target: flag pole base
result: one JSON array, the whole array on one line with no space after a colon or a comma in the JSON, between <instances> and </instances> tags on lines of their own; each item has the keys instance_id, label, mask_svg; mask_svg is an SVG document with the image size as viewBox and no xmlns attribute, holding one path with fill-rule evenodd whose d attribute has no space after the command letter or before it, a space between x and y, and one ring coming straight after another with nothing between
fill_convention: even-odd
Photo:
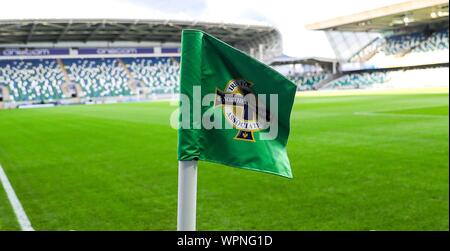
<instances>
[{"instance_id":1,"label":"flag pole base","mask_svg":"<svg viewBox=\"0 0 450 251\"><path fill-rule=\"evenodd\" d=\"M177 225L177 231L196 231L196 208L197 186L197 161L179 161L178 176L178 202Z\"/></svg>"}]
</instances>

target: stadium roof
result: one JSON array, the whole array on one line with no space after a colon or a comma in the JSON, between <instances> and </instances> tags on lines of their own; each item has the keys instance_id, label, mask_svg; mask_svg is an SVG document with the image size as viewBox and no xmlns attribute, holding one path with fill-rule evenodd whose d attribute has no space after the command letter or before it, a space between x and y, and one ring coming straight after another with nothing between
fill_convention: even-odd
<instances>
[{"instance_id":1,"label":"stadium roof","mask_svg":"<svg viewBox=\"0 0 450 251\"><path fill-rule=\"evenodd\" d=\"M320 57L306 57L302 58L290 57L285 55L281 55L281 56L273 58L270 64L274 66L276 65L297 64L306 64L310 65L319 64L323 65L326 64L332 64L338 61L335 59L326 58Z\"/></svg>"},{"instance_id":2,"label":"stadium roof","mask_svg":"<svg viewBox=\"0 0 450 251\"><path fill-rule=\"evenodd\" d=\"M347 16L339 17L324 21L313 23L305 26L307 29L314 30L327 30L342 31L363 32L367 32L371 31L378 32L393 30L407 26L411 27L415 26L419 26L436 22L448 21L449 1L447 0L414 0L370 10Z\"/></svg>"},{"instance_id":3,"label":"stadium roof","mask_svg":"<svg viewBox=\"0 0 450 251\"><path fill-rule=\"evenodd\" d=\"M19 20L0 20L0 47L85 47L89 46L102 47L136 46L161 45L169 43L180 43L182 29L197 29L202 30L248 53L259 54L260 59L266 61L282 53L282 44L280 32L276 28L266 25L255 25L190 21L156 20L142 19L136 20L124 19L27 19Z\"/></svg>"},{"instance_id":4,"label":"stadium roof","mask_svg":"<svg viewBox=\"0 0 450 251\"><path fill-rule=\"evenodd\" d=\"M24 44L36 42L52 42L54 43L67 41L76 42L103 41L127 41L138 42L147 41L180 42L181 29L200 29L218 37L227 42L233 44L262 39L267 36L278 35L278 31L274 27L266 26L214 23L174 21L166 20L137 20L89 19L71 19L67 20L55 19L47 20L0 20L0 44L5 43L9 43Z\"/></svg>"}]
</instances>

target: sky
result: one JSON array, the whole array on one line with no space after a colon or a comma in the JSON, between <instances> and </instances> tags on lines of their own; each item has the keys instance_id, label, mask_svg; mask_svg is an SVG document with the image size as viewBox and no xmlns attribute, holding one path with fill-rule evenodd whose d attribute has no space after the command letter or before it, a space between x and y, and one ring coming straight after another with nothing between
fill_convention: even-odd
<instances>
[{"instance_id":1,"label":"sky","mask_svg":"<svg viewBox=\"0 0 450 251\"><path fill-rule=\"evenodd\" d=\"M283 41L283 50L284 54L295 57L306 57L310 56L327 57L334 57L334 54L323 32L306 30L304 26L309 23L328 19L401 2L406 0L221 0L110 0L7 0L2 2L2 12L0 19L71 18L104 18L195 20L200 21L241 23L246 24L265 24L275 26L281 33Z\"/></svg>"}]
</instances>

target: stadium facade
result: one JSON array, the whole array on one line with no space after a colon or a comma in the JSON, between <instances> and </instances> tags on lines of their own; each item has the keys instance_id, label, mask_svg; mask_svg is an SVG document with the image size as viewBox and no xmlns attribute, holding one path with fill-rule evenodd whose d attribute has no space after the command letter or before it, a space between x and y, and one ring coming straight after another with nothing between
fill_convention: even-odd
<instances>
[{"instance_id":1,"label":"stadium facade","mask_svg":"<svg viewBox=\"0 0 450 251\"><path fill-rule=\"evenodd\" d=\"M326 65L328 61L318 62L312 67L310 61L302 61L286 62L283 66L289 77L297 83L300 90L333 89L395 88L448 87L449 83L449 4L448 0L414 0L397 4L307 25L307 29L324 31L336 56L337 67L332 71Z\"/></svg>"},{"instance_id":2,"label":"stadium facade","mask_svg":"<svg viewBox=\"0 0 450 251\"><path fill-rule=\"evenodd\" d=\"M181 31L185 29L199 29L211 34L253 56L263 61L267 61L282 52L280 32L273 27L267 26L159 20L0 20L0 107L25 107L31 105L47 105L99 102L129 101L163 97L177 92L178 84Z\"/></svg>"}]
</instances>

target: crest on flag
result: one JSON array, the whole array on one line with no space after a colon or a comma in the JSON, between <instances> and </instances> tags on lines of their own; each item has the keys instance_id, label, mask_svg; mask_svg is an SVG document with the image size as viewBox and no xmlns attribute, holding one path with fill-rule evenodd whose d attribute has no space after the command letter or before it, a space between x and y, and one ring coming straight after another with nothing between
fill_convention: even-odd
<instances>
[{"instance_id":1,"label":"crest on flag","mask_svg":"<svg viewBox=\"0 0 450 251\"><path fill-rule=\"evenodd\" d=\"M270 119L270 115L265 106L258 99L252 89L252 83L242 79L231 79L226 85L223 91L217 88L216 91L215 106L222 106L224 116L231 125L238 130L238 131L234 139L238 140L242 140L250 142L256 142L254 132L260 131L268 128Z\"/></svg>"}]
</instances>

